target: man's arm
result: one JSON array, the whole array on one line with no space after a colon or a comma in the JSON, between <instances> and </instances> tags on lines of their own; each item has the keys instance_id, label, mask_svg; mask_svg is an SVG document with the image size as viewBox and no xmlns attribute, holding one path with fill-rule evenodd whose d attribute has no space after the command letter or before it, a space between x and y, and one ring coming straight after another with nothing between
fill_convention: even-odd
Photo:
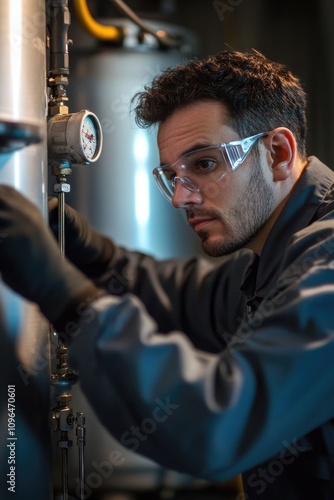
<instances>
[{"instance_id":1,"label":"man's arm","mask_svg":"<svg viewBox=\"0 0 334 500\"><path fill-rule=\"evenodd\" d=\"M166 261L160 261L148 255L116 246L113 241L95 230L74 208L65 205L65 234L66 240L65 249L68 259L94 282L96 286L114 295L121 296L129 292L137 295L144 304L147 310L156 322L161 333L166 333L177 328L186 333L197 347L205 350L216 351L224 347L226 341L237 328L236 318L243 314L243 297L238 290L245 270L251 259L251 252L243 251L235 255L220 259L217 264L204 259L173 259ZM57 234L57 199L53 198L49 202L50 224L55 235Z\"/></svg>"},{"instance_id":2,"label":"man's arm","mask_svg":"<svg viewBox=\"0 0 334 500\"><path fill-rule=\"evenodd\" d=\"M296 440L332 418L334 414L333 388L334 384L334 311L332 306L334 295L334 271L326 262L315 264L312 274L299 266L309 255L307 251L301 259L294 259L294 265L277 288L263 303L263 310L269 311L259 324L258 318L250 323L249 336L240 333L239 341L219 353L209 353L196 349L180 331L171 331L168 336L159 334L156 324L136 297L132 296L102 298L91 305L91 309L78 325L78 334L73 336L71 350L71 363L80 370L83 390L102 422L123 445L154 460L167 467L215 481L225 480L270 458Z\"/></svg>"}]
</instances>

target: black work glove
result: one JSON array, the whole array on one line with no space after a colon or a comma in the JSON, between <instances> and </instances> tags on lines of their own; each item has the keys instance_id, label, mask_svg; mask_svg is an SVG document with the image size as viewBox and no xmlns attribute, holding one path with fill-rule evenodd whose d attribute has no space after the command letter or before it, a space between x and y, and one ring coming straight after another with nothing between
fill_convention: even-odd
<instances>
[{"instance_id":1,"label":"black work glove","mask_svg":"<svg viewBox=\"0 0 334 500\"><path fill-rule=\"evenodd\" d=\"M47 224L37 207L12 187L0 185L0 270L4 282L11 288L25 298L38 304L42 312L51 323L57 328L57 321L59 323L78 305L93 299L99 295L99 291L90 280L89 280L61 255L59 248Z\"/></svg>"},{"instance_id":2,"label":"black work glove","mask_svg":"<svg viewBox=\"0 0 334 500\"><path fill-rule=\"evenodd\" d=\"M111 240L99 233L89 224L87 220L74 209L68 205L65 205L65 255L71 262L89 277L97 279L105 271L107 266L110 262L114 253L114 246ZM57 239L58 235L58 198L52 197L48 200L49 218L49 223L52 231Z\"/></svg>"}]
</instances>

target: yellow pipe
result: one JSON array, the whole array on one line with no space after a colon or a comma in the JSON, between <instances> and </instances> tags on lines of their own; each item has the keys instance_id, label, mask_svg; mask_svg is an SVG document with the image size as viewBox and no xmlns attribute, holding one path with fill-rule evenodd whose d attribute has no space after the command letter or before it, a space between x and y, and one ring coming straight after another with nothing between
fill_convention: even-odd
<instances>
[{"instance_id":1,"label":"yellow pipe","mask_svg":"<svg viewBox=\"0 0 334 500\"><path fill-rule=\"evenodd\" d=\"M114 26L108 25L104 25L99 23L92 17L88 8L86 0L73 0L73 3L76 15L80 23L85 30L91 35L101 40L110 41L120 41L122 38L122 31L118 28Z\"/></svg>"}]
</instances>

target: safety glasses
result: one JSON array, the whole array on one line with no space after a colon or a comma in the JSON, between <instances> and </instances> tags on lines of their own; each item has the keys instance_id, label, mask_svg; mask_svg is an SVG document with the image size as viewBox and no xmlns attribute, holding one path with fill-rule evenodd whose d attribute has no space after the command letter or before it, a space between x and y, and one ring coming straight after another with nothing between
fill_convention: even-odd
<instances>
[{"instance_id":1,"label":"safety glasses","mask_svg":"<svg viewBox=\"0 0 334 500\"><path fill-rule=\"evenodd\" d=\"M178 182L187 189L194 192L200 192L208 182L219 181L228 174L236 170L244 161L257 141L262 137L267 136L270 132L264 132L239 140L202 148L194 150L182 156L172 164L167 164L157 167L153 171L153 176L161 192L169 202L171 202L175 191L176 182Z\"/></svg>"}]
</instances>

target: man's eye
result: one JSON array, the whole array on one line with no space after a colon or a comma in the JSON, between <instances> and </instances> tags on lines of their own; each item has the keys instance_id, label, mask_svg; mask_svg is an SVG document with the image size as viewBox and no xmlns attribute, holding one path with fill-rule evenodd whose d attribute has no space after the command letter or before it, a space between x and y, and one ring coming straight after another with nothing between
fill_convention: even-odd
<instances>
[{"instance_id":1,"label":"man's eye","mask_svg":"<svg viewBox=\"0 0 334 500\"><path fill-rule=\"evenodd\" d=\"M175 173L173 170L165 170L164 173L165 177L168 181L172 181L174 178L176 174Z\"/></svg>"},{"instance_id":2,"label":"man's eye","mask_svg":"<svg viewBox=\"0 0 334 500\"><path fill-rule=\"evenodd\" d=\"M201 172L212 171L216 166L216 161L212 159L204 158L199 160L198 160L195 167L196 171Z\"/></svg>"}]
</instances>

